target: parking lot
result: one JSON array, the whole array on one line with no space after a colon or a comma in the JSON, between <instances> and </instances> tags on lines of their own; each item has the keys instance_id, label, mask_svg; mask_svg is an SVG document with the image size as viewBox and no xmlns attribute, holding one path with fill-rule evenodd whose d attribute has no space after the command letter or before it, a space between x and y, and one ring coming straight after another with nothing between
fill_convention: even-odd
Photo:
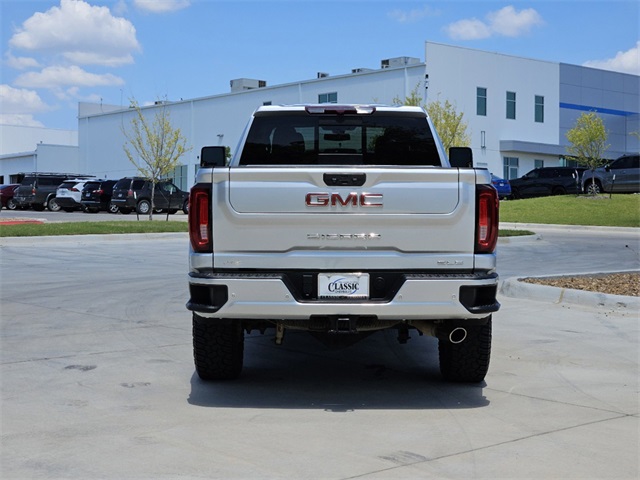
<instances>
[{"instance_id":1,"label":"parking lot","mask_svg":"<svg viewBox=\"0 0 640 480\"><path fill-rule=\"evenodd\" d=\"M38 478L111 479L215 478L220 479L498 479L635 479L639 477L638 309L613 302L552 303L525 293L518 297L500 296L502 308L495 316L492 360L486 383L478 385L446 384L439 379L436 340L414 334L406 346L398 343L392 331L377 334L346 350L329 350L306 334L287 334L283 345L276 346L271 335L252 334L246 341L244 374L239 381L203 384L194 373L191 344L191 318L184 306L187 299L187 234L146 235L18 239L0 238L2 444L0 477L7 479ZM499 269L502 280L521 276L639 269L640 238L635 230L542 229L533 237L499 243Z\"/></svg>"}]
</instances>

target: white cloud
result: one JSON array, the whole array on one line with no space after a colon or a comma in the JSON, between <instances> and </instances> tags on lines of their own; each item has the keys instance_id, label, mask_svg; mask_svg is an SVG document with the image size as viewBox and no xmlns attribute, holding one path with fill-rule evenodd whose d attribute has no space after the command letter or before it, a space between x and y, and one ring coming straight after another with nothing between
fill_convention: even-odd
<instances>
[{"instance_id":1,"label":"white cloud","mask_svg":"<svg viewBox=\"0 0 640 480\"><path fill-rule=\"evenodd\" d=\"M66 86L80 86L84 87L107 86L116 86L123 85L124 81L120 77L110 74L96 74L88 72L76 66L65 67L63 66L53 66L44 68L41 72L29 72L19 75L14 82L16 86L32 88L52 88Z\"/></svg>"},{"instance_id":2,"label":"white cloud","mask_svg":"<svg viewBox=\"0 0 640 480\"><path fill-rule=\"evenodd\" d=\"M583 64L584 66L632 74L636 75L640 75L640 41L638 41L635 46L626 51L619 51L613 58L602 60L594 60L588 61Z\"/></svg>"},{"instance_id":3,"label":"white cloud","mask_svg":"<svg viewBox=\"0 0 640 480\"><path fill-rule=\"evenodd\" d=\"M2 115L6 117L11 116L18 116L23 118L34 113L38 113L45 112L51 109L47 104L43 102L38 93L32 90L28 90L21 88L14 88L9 85L0 85L0 105L2 105ZM22 123L17 124L22 125Z\"/></svg>"},{"instance_id":4,"label":"white cloud","mask_svg":"<svg viewBox=\"0 0 640 480\"><path fill-rule=\"evenodd\" d=\"M134 4L138 9L152 13L163 13L176 11L187 7L191 4L189 0L134 0Z\"/></svg>"},{"instance_id":5,"label":"white cloud","mask_svg":"<svg viewBox=\"0 0 640 480\"><path fill-rule=\"evenodd\" d=\"M23 70L31 68L38 68L40 65L36 59L29 57L16 57L11 54L11 52L7 52L5 55L6 59L5 62L8 67L18 70Z\"/></svg>"},{"instance_id":6,"label":"white cloud","mask_svg":"<svg viewBox=\"0 0 640 480\"><path fill-rule=\"evenodd\" d=\"M27 114L10 114L0 113L0 124L5 125L27 126L30 127L44 127L43 123L33 118L33 115Z\"/></svg>"},{"instance_id":7,"label":"white cloud","mask_svg":"<svg viewBox=\"0 0 640 480\"><path fill-rule=\"evenodd\" d=\"M477 19L465 19L448 25L445 29L446 31L451 38L461 40L476 40L490 37L492 33L489 27L483 22Z\"/></svg>"},{"instance_id":8,"label":"white cloud","mask_svg":"<svg viewBox=\"0 0 640 480\"><path fill-rule=\"evenodd\" d=\"M513 6L507 6L497 11L491 12L486 15L486 22L475 18L469 19L464 19L446 26L445 30L451 38L459 40L475 40L487 38L494 36L516 37L528 34L534 27L543 25L544 21L537 11L531 8L522 10L518 12Z\"/></svg>"},{"instance_id":9,"label":"white cloud","mask_svg":"<svg viewBox=\"0 0 640 480\"><path fill-rule=\"evenodd\" d=\"M82 0L61 0L59 7L53 7L45 12L39 12L27 19L11 38L9 42L10 46L16 49L42 53L59 54L68 60L76 63L114 66L133 63L132 53L142 50L136 38L136 30L132 23L125 19L113 16L107 7L92 6Z\"/></svg>"},{"instance_id":10,"label":"white cloud","mask_svg":"<svg viewBox=\"0 0 640 480\"><path fill-rule=\"evenodd\" d=\"M420 9L415 9L408 11L404 10L396 9L388 13L388 16L393 19L400 23L409 23L418 21L425 17L438 15L437 11L428 6L426 6Z\"/></svg>"}]
</instances>

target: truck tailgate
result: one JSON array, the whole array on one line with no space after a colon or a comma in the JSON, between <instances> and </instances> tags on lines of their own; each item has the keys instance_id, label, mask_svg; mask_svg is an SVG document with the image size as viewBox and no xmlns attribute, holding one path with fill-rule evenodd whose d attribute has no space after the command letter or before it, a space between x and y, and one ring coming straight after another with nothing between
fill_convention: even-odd
<instances>
[{"instance_id":1,"label":"truck tailgate","mask_svg":"<svg viewBox=\"0 0 640 480\"><path fill-rule=\"evenodd\" d=\"M468 270L473 268L476 175L474 170L445 168L413 167L344 168L324 166L300 169L293 167L261 167L216 169L214 175L213 213L214 267L240 269L296 269L303 265L305 269L391 269Z\"/></svg>"}]
</instances>

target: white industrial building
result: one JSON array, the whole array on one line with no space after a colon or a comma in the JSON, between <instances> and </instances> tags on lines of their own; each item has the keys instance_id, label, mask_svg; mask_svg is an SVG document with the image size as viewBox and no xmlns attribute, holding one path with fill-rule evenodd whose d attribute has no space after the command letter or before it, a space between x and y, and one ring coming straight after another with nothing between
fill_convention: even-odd
<instances>
[{"instance_id":1,"label":"white industrial building","mask_svg":"<svg viewBox=\"0 0 640 480\"><path fill-rule=\"evenodd\" d=\"M640 150L638 138L630 133L639 131L640 93L640 76L571 65L516 57L502 54L426 42L424 60L408 57L384 59L378 68L356 68L341 75L330 75L320 72L313 79L271 86L265 80L245 79L231 80L231 92L195 99L165 102L142 108L151 119L157 108L168 108L174 128L180 128L192 150L181 159L182 166L175 172L175 182L186 190L193 183L201 147L207 145L228 145L233 153L250 114L260 105L303 103L394 103L394 99L404 99L417 89L424 102L449 100L464 116L472 141L475 166L484 167L500 176L515 178L538 166L560 165L565 163L566 131L573 127L579 115L587 111L596 111L604 121L609 133L607 157L612 158ZM119 178L137 173L122 150L125 140L122 129L128 127L135 114L133 108L91 104L80 104L78 123L78 162L69 164L65 171L80 171L106 178ZM16 164L5 163L7 154L0 157L0 174L7 178L16 173Z\"/></svg>"},{"instance_id":2,"label":"white industrial building","mask_svg":"<svg viewBox=\"0 0 640 480\"><path fill-rule=\"evenodd\" d=\"M74 130L64 130L22 126L6 125L0 125L0 184L17 182L18 173L38 171L43 172L55 172L62 171L76 173L80 167L78 141L78 132Z\"/></svg>"}]
</instances>

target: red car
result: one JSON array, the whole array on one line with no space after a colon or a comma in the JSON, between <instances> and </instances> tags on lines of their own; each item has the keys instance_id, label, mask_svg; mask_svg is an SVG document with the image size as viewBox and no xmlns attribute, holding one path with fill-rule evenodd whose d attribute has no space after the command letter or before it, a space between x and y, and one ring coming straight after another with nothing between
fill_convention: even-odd
<instances>
[{"instance_id":1,"label":"red car","mask_svg":"<svg viewBox=\"0 0 640 480\"><path fill-rule=\"evenodd\" d=\"M20 184L8 184L6 185L0 185L0 192L1 208L6 208L10 210L14 210L18 207L13 200L14 192Z\"/></svg>"}]
</instances>

